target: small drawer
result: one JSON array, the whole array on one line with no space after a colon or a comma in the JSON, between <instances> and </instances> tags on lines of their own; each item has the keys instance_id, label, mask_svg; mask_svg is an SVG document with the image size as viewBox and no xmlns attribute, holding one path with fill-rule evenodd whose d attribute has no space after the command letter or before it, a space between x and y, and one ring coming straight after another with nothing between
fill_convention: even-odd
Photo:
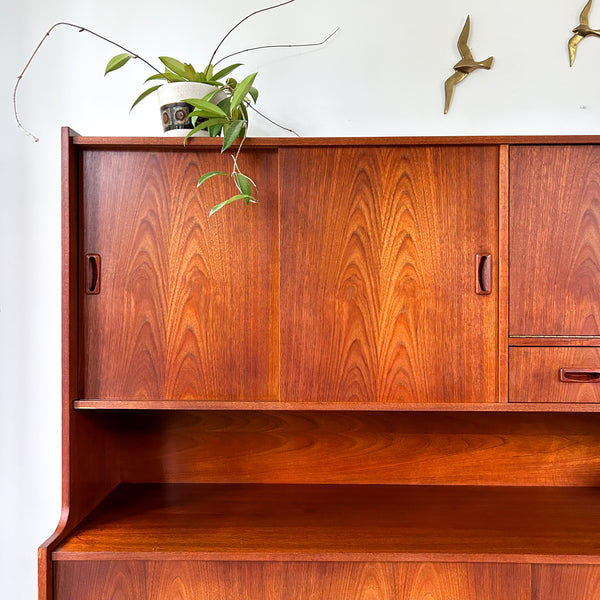
<instances>
[{"instance_id":1,"label":"small drawer","mask_svg":"<svg viewBox=\"0 0 600 600\"><path fill-rule=\"evenodd\" d=\"M509 402L589 403L600 403L600 347L510 347L509 352Z\"/></svg>"}]
</instances>

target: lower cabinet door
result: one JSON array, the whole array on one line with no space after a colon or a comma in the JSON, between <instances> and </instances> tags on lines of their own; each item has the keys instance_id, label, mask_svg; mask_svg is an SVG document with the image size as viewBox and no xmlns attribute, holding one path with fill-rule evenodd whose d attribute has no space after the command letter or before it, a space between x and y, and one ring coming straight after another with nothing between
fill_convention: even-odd
<instances>
[{"instance_id":1,"label":"lower cabinet door","mask_svg":"<svg viewBox=\"0 0 600 600\"><path fill-rule=\"evenodd\" d=\"M284 562L202 561L62 561L55 563L55 600L343 600L530 600L530 566L509 564L361 562Z\"/></svg>"},{"instance_id":2,"label":"lower cabinet door","mask_svg":"<svg viewBox=\"0 0 600 600\"><path fill-rule=\"evenodd\" d=\"M596 565L532 565L532 600L600 600L600 566Z\"/></svg>"}]
</instances>

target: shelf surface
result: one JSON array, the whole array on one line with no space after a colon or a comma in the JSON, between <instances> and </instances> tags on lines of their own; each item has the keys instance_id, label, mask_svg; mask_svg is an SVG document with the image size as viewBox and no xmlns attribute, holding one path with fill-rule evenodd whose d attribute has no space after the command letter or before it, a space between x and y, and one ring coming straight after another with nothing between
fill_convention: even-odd
<instances>
[{"instance_id":1,"label":"shelf surface","mask_svg":"<svg viewBox=\"0 0 600 600\"><path fill-rule=\"evenodd\" d=\"M78 410L261 410L304 411L377 411L422 412L567 412L600 412L600 403L508 403L504 402L486 403L399 403L373 402L295 402L259 401L205 400L201 399L185 400L165 399L155 400L107 399L75 399L72 406Z\"/></svg>"},{"instance_id":2,"label":"shelf surface","mask_svg":"<svg viewBox=\"0 0 600 600\"><path fill-rule=\"evenodd\" d=\"M600 563L600 488L442 486L238 484L122 484L60 544L52 554L53 560L126 560L371 561L443 561L569 563Z\"/></svg>"}]
</instances>

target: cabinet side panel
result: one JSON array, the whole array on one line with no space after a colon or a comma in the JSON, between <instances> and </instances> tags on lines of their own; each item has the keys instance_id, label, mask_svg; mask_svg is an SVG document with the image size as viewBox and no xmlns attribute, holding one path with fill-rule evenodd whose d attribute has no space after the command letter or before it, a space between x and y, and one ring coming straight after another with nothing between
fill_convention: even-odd
<instances>
[{"instance_id":1,"label":"cabinet side panel","mask_svg":"<svg viewBox=\"0 0 600 600\"><path fill-rule=\"evenodd\" d=\"M510 152L510 335L549 336L600 335L600 146L532 146L512 147Z\"/></svg>"},{"instance_id":2,"label":"cabinet side panel","mask_svg":"<svg viewBox=\"0 0 600 600\"><path fill-rule=\"evenodd\" d=\"M346 147L281 149L282 178L281 243L281 396L284 401L438 402L495 402L497 387L497 294L498 148L471 147ZM491 295L476 295L476 253L492 253Z\"/></svg>"},{"instance_id":3,"label":"cabinet side panel","mask_svg":"<svg viewBox=\"0 0 600 600\"><path fill-rule=\"evenodd\" d=\"M116 441L114 423L108 415L93 417L74 410L73 402L80 394L78 383L78 365L81 358L81 349L79 344L81 295L79 264L81 221L81 185L80 154L73 143L74 131L63 127L62 135L62 380L62 510L59 524L55 532L40 548L38 554L38 587L40 600L52 599L53 566L49 559L52 549L119 483L119 449Z\"/></svg>"},{"instance_id":4,"label":"cabinet side panel","mask_svg":"<svg viewBox=\"0 0 600 600\"><path fill-rule=\"evenodd\" d=\"M93 253L101 255L101 293L84 297L84 359L81 376L85 398L265 400L278 399L278 236L277 157L276 151L250 151L244 154L244 168L256 178L262 203L245 207L240 203L225 208L208 218L210 207L237 192L230 178L215 178L198 189L195 184L203 171L230 168L230 157L211 150L191 152L88 151L84 157L84 254Z\"/></svg>"},{"instance_id":5,"label":"cabinet side panel","mask_svg":"<svg viewBox=\"0 0 600 600\"><path fill-rule=\"evenodd\" d=\"M424 600L530 600L529 565L443 563L339 562L238 562L156 561L142 562L112 561L102 562L60 562L56 599L99 600L122 598L142 600L168 599L189 600L351 600Z\"/></svg>"}]
</instances>

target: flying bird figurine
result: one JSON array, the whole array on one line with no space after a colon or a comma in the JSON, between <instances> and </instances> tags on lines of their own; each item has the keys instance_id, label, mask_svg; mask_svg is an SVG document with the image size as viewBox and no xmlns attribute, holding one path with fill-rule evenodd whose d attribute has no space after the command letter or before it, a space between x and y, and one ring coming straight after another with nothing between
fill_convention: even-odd
<instances>
[{"instance_id":1,"label":"flying bird figurine","mask_svg":"<svg viewBox=\"0 0 600 600\"><path fill-rule=\"evenodd\" d=\"M490 57L483 61L475 61L468 46L468 39L470 31L470 16L467 16L465 24L459 37L457 45L462 59L453 67L455 73L448 78L445 83L445 104L444 115L448 112L453 95L455 86L464 79L472 72L477 69L483 68L489 70L493 62L493 56Z\"/></svg>"},{"instance_id":2,"label":"flying bird figurine","mask_svg":"<svg viewBox=\"0 0 600 600\"><path fill-rule=\"evenodd\" d=\"M581 12L579 19L580 23L576 28L572 30L575 34L575 35L571 37L568 43L570 66L573 66L578 45L582 39L588 36L593 36L600 37L600 30L594 30L589 27L589 14L593 0L589 0Z\"/></svg>"}]
</instances>

